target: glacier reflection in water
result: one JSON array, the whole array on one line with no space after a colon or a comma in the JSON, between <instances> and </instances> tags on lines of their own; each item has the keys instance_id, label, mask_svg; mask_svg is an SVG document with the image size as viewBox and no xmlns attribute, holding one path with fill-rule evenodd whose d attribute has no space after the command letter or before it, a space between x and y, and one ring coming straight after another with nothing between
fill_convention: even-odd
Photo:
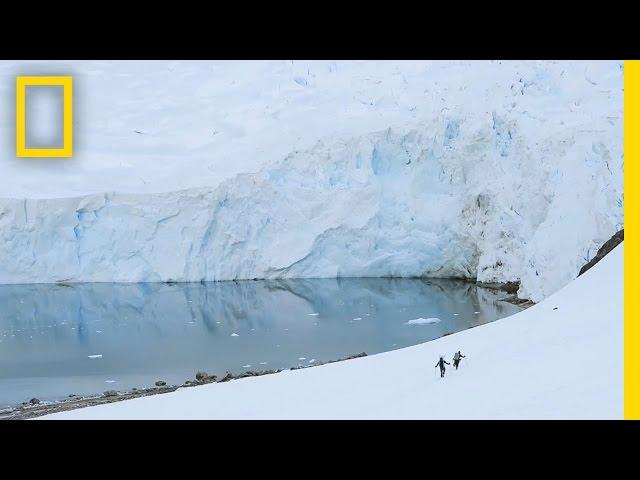
<instances>
[{"instance_id":1,"label":"glacier reflection in water","mask_svg":"<svg viewBox=\"0 0 640 480\"><path fill-rule=\"evenodd\" d=\"M180 385L200 370L220 376L226 372L239 373L248 370L287 368L340 358L361 352L372 354L420 343L513 314L519 308L499 300L504 294L459 281L439 280L367 278L350 279L307 279L170 284L163 283L141 284L0 285L0 408L26 401L33 397L45 400L63 399L70 394L89 395L112 389L121 391L151 386L158 380ZM437 316L441 322L425 325L407 325L408 320ZM429 369L435 359L425 359L425 368Z\"/></svg>"}]
</instances>

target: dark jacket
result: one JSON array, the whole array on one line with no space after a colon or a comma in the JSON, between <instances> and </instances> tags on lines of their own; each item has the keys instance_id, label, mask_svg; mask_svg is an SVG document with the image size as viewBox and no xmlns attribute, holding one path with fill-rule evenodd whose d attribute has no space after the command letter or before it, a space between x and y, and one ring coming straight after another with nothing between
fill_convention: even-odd
<instances>
[{"instance_id":1,"label":"dark jacket","mask_svg":"<svg viewBox=\"0 0 640 480\"><path fill-rule=\"evenodd\" d=\"M444 364L450 365L450 363L445 361L444 358L441 357L437 363L436 366L437 368L439 365L440 369L445 369Z\"/></svg>"}]
</instances>

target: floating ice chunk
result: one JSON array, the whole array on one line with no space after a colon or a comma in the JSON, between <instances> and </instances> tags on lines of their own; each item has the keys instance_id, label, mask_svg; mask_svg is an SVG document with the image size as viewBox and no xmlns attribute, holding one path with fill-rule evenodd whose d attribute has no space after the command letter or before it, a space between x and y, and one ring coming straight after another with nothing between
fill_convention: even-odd
<instances>
[{"instance_id":1,"label":"floating ice chunk","mask_svg":"<svg viewBox=\"0 0 640 480\"><path fill-rule=\"evenodd\" d=\"M102 358L102 354L95 354L93 355L88 355L88 358L91 359L95 359Z\"/></svg>"},{"instance_id":2,"label":"floating ice chunk","mask_svg":"<svg viewBox=\"0 0 640 480\"><path fill-rule=\"evenodd\" d=\"M299 357L298 360L306 360L306 357Z\"/></svg>"},{"instance_id":3,"label":"floating ice chunk","mask_svg":"<svg viewBox=\"0 0 640 480\"><path fill-rule=\"evenodd\" d=\"M313 363L317 360L314 359L312 359L308 361L310 362L308 363Z\"/></svg>"},{"instance_id":4,"label":"floating ice chunk","mask_svg":"<svg viewBox=\"0 0 640 480\"><path fill-rule=\"evenodd\" d=\"M480 312L479 311L475 311L474 314L480 314Z\"/></svg>"},{"instance_id":5,"label":"floating ice chunk","mask_svg":"<svg viewBox=\"0 0 640 480\"><path fill-rule=\"evenodd\" d=\"M406 325L421 325L439 323L440 319L435 317L432 317L428 318L421 318L410 320L409 321L404 324Z\"/></svg>"},{"instance_id":6,"label":"floating ice chunk","mask_svg":"<svg viewBox=\"0 0 640 480\"><path fill-rule=\"evenodd\" d=\"M101 334L103 332L101 330L97 330L96 332L97 334Z\"/></svg>"},{"instance_id":7,"label":"floating ice chunk","mask_svg":"<svg viewBox=\"0 0 640 480\"><path fill-rule=\"evenodd\" d=\"M356 317L358 318L353 318L354 321L359 321L363 319L360 317Z\"/></svg>"},{"instance_id":8,"label":"floating ice chunk","mask_svg":"<svg viewBox=\"0 0 640 480\"><path fill-rule=\"evenodd\" d=\"M262 365L266 365L268 363L266 362L261 362L258 364Z\"/></svg>"},{"instance_id":9,"label":"floating ice chunk","mask_svg":"<svg viewBox=\"0 0 640 480\"><path fill-rule=\"evenodd\" d=\"M232 333L231 336L234 337L239 337L239 334L235 333Z\"/></svg>"},{"instance_id":10,"label":"floating ice chunk","mask_svg":"<svg viewBox=\"0 0 640 480\"><path fill-rule=\"evenodd\" d=\"M452 314L455 316L456 316L460 315L457 313Z\"/></svg>"},{"instance_id":11,"label":"floating ice chunk","mask_svg":"<svg viewBox=\"0 0 640 480\"><path fill-rule=\"evenodd\" d=\"M307 315L312 316L317 316L320 314L318 313L310 313Z\"/></svg>"},{"instance_id":12,"label":"floating ice chunk","mask_svg":"<svg viewBox=\"0 0 640 480\"><path fill-rule=\"evenodd\" d=\"M110 383L114 383L117 381L113 380L109 379L110 380L105 380L105 384L106 383L112 384Z\"/></svg>"},{"instance_id":13,"label":"floating ice chunk","mask_svg":"<svg viewBox=\"0 0 640 480\"><path fill-rule=\"evenodd\" d=\"M250 364L246 364L248 365L243 365L242 368L249 368L253 366Z\"/></svg>"}]
</instances>

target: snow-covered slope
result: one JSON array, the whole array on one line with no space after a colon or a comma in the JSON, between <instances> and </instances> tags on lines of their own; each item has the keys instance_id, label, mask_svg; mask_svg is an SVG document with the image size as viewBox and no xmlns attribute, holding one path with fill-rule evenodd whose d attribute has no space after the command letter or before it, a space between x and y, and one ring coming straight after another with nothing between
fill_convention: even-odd
<instances>
[{"instance_id":1,"label":"snow-covered slope","mask_svg":"<svg viewBox=\"0 0 640 480\"><path fill-rule=\"evenodd\" d=\"M77 69L80 107L77 156L70 162L7 161L0 164L3 191L0 203L0 282L219 280L243 278L355 276L462 276L489 282L522 281L519 295L537 301L569 282L603 242L622 226L622 65L618 62L270 62L103 63L71 64L65 68ZM19 69L2 62L3 74ZM82 96L82 88L92 91L95 97ZM69 198L45 198L67 196L72 192L85 195Z\"/></svg>"},{"instance_id":2,"label":"snow-covered slope","mask_svg":"<svg viewBox=\"0 0 640 480\"><path fill-rule=\"evenodd\" d=\"M619 245L601 261L579 278L538 304L516 315L420 345L372 356L318 367L179 390L171 393L55 414L42 418L64 419L430 419L621 419L623 414L623 245ZM433 368L440 354L450 358L459 348L466 356L458 372L450 368L442 380Z\"/></svg>"}]
</instances>

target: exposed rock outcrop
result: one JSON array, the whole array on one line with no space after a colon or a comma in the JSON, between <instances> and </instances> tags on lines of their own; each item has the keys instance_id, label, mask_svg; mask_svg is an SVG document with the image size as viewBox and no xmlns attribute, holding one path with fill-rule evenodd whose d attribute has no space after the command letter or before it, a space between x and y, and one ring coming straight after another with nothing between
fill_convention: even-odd
<instances>
[{"instance_id":1,"label":"exposed rock outcrop","mask_svg":"<svg viewBox=\"0 0 640 480\"><path fill-rule=\"evenodd\" d=\"M594 257L579 270L578 276L582 275L602 259L618 245L623 242L624 238L624 228L616 233L606 242L602 246Z\"/></svg>"}]
</instances>

